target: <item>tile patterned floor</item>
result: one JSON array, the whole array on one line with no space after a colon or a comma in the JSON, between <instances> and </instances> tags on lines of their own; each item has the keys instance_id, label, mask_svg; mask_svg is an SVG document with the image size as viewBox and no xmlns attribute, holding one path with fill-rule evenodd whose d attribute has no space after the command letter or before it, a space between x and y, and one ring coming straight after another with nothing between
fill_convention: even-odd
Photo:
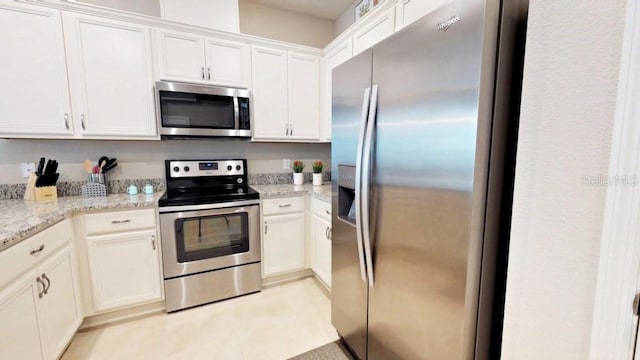
<instances>
[{"instance_id":1,"label":"tile patterned floor","mask_svg":"<svg viewBox=\"0 0 640 360\"><path fill-rule=\"evenodd\" d=\"M78 333L63 356L62 360L83 359L130 359L145 360L167 359L266 360L280 360L287 359L337 340L338 336L330 321L330 300L318 287L313 279L307 278L302 280L265 289L262 292L170 314L161 314L138 320Z\"/></svg>"}]
</instances>

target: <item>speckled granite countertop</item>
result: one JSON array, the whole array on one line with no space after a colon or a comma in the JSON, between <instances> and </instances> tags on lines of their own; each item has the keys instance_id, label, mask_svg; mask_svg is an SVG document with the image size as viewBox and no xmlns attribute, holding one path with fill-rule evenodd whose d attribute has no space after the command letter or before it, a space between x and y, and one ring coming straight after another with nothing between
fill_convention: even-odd
<instances>
[{"instance_id":1,"label":"speckled granite countertop","mask_svg":"<svg viewBox=\"0 0 640 360\"><path fill-rule=\"evenodd\" d=\"M314 186L311 184L297 185L289 184L267 185L252 185L250 186L260 193L260 198L263 199L291 196L303 196L309 194L321 200L329 202L331 201L331 183L320 186Z\"/></svg>"},{"instance_id":2,"label":"speckled granite countertop","mask_svg":"<svg viewBox=\"0 0 640 360\"><path fill-rule=\"evenodd\" d=\"M131 196L127 194L112 194L107 197L99 198L84 198L76 196L61 197L54 201L42 202L19 200L0 200L0 252L32 235L76 213L110 209L121 209L156 206L159 198L163 195L163 191L149 195L141 194Z\"/></svg>"}]
</instances>

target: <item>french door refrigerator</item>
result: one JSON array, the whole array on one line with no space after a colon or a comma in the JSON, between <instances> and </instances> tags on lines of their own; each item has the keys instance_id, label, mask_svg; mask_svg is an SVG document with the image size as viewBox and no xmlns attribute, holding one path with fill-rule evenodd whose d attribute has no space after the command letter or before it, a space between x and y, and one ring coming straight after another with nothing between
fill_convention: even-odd
<instances>
[{"instance_id":1,"label":"french door refrigerator","mask_svg":"<svg viewBox=\"0 0 640 360\"><path fill-rule=\"evenodd\" d=\"M332 71L332 322L345 342L360 359L384 360L397 359L487 359L499 356L507 252L523 53L528 2L516 0L442 0L437 8L419 21L337 67Z\"/></svg>"}]
</instances>

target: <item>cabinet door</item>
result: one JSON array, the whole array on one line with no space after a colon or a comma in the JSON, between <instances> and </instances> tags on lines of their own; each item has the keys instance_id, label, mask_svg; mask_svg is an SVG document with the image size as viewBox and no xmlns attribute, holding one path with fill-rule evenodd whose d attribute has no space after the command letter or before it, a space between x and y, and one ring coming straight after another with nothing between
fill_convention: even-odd
<instances>
[{"instance_id":1,"label":"cabinet door","mask_svg":"<svg viewBox=\"0 0 640 360\"><path fill-rule=\"evenodd\" d=\"M353 55L353 42L351 36L339 44L334 47L327 55L328 62L329 66L329 71L334 68L350 59Z\"/></svg>"},{"instance_id":2,"label":"cabinet door","mask_svg":"<svg viewBox=\"0 0 640 360\"><path fill-rule=\"evenodd\" d=\"M376 18L371 20L367 20L367 23L360 29L355 32L353 37L354 45L354 55L359 53L371 47L394 33L394 25L395 21L394 14L394 8L390 8L387 12Z\"/></svg>"},{"instance_id":3,"label":"cabinet door","mask_svg":"<svg viewBox=\"0 0 640 360\"><path fill-rule=\"evenodd\" d=\"M38 289L35 281L36 275L33 271L24 277L16 281L0 294L0 357L7 359L35 360L44 358L42 350L37 308L38 294L44 288L40 284Z\"/></svg>"},{"instance_id":4,"label":"cabinet door","mask_svg":"<svg viewBox=\"0 0 640 360\"><path fill-rule=\"evenodd\" d=\"M66 247L40 268L37 275L42 278L46 286L46 292L40 302L43 328L44 348L47 359L54 359L62 352L80 325L82 318L79 299L79 291L70 247Z\"/></svg>"},{"instance_id":5,"label":"cabinet door","mask_svg":"<svg viewBox=\"0 0 640 360\"><path fill-rule=\"evenodd\" d=\"M313 233L313 244L312 269L317 276L328 286L331 287L331 242L330 238L331 228L331 224L327 220L323 219L316 215L312 215Z\"/></svg>"},{"instance_id":6,"label":"cabinet door","mask_svg":"<svg viewBox=\"0 0 640 360\"><path fill-rule=\"evenodd\" d=\"M68 56L72 70L72 93L78 109L77 117L80 121L82 137L109 138L124 138L151 137L156 135L155 109L153 91L153 72L150 33L149 27L135 24L81 15L65 14L63 19Z\"/></svg>"},{"instance_id":7,"label":"cabinet door","mask_svg":"<svg viewBox=\"0 0 640 360\"><path fill-rule=\"evenodd\" d=\"M244 88L250 88L251 71L250 44L220 40L212 38L206 38L207 70L207 79L209 83Z\"/></svg>"},{"instance_id":8,"label":"cabinet door","mask_svg":"<svg viewBox=\"0 0 640 360\"><path fill-rule=\"evenodd\" d=\"M320 62L318 57L290 52L288 54L288 87L289 109L289 121L290 127L289 136L293 139L298 139L317 140L319 136L320 112Z\"/></svg>"},{"instance_id":9,"label":"cabinet door","mask_svg":"<svg viewBox=\"0 0 640 360\"><path fill-rule=\"evenodd\" d=\"M0 58L0 67L2 71L2 85L0 89L0 135L10 137L68 137L72 135L72 128L66 63L64 49L60 11L15 4L0 4L0 47L2 51Z\"/></svg>"},{"instance_id":10,"label":"cabinet door","mask_svg":"<svg viewBox=\"0 0 640 360\"><path fill-rule=\"evenodd\" d=\"M288 135L287 68L287 56L286 51L256 46L252 46L252 80L254 109L252 114L254 118L252 123L254 138L286 139Z\"/></svg>"},{"instance_id":11,"label":"cabinet door","mask_svg":"<svg viewBox=\"0 0 640 360\"><path fill-rule=\"evenodd\" d=\"M444 5L448 4L452 0L432 0L428 1L414 0L400 0L396 5L396 13L395 30L397 31L410 24L431 12Z\"/></svg>"},{"instance_id":12,"label":"cabinet door","mask_svg":"<svg viewBox=\"0 0 640 360\"><path fill-rule=\"evenodd\" d=\"M202 36L187 33L158 29L155 34L158 51L158 77L163 80L171 80L200 83L206 82L204 39Z\"/></svg>"},{"instance_id":13,"label":"cabinet door","mask_svg":"<svg viewBox=\"0 0 640 360\"><path fill-rule=\"evenodd\" d=\"M161 278L155 230L90 237L87 240L88 259L91 276L93 300L95 310L100 311L155 300L161 299Z\"/></svg>"},{"instance_id":14,"label":"cabinet door","mask_svg":"<svg viewBox=\"0 0 640 360\"><path fill-rule=\"evenodd\" d=\"M305 262L304 213L295 213L293 214L268 216L264 217L263 238L263 276L269 276L296 270L300 270L305 268Z\"/></svg>"}]
</instances>

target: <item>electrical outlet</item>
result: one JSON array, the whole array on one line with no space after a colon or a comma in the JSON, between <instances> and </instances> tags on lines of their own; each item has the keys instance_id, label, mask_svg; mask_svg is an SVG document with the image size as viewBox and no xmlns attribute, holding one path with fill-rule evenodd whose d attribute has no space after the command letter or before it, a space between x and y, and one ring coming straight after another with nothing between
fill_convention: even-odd
<instances>
[{"instance_id":1,"label":"electrical outlet","mask_svg":"<svg viewBox=\"0 0 640 360\"><path fill-rule=\"evenodd\" d=\"M291 167L291 163L290 159L283 159L283 169L290 169Z\"/></svg>"},{"instance_id":2,"label":"electrical outlet","mask_svg":"<svg viewBox=\"0 0 640 360\"><path fill-rule=\"evenodd\" d=\"M35 163L31 162L29 163L22 163L20 164L21 168L21 173L23 178L29 178L30 174L35 172Z\"/></svg>"}]
</instances>

